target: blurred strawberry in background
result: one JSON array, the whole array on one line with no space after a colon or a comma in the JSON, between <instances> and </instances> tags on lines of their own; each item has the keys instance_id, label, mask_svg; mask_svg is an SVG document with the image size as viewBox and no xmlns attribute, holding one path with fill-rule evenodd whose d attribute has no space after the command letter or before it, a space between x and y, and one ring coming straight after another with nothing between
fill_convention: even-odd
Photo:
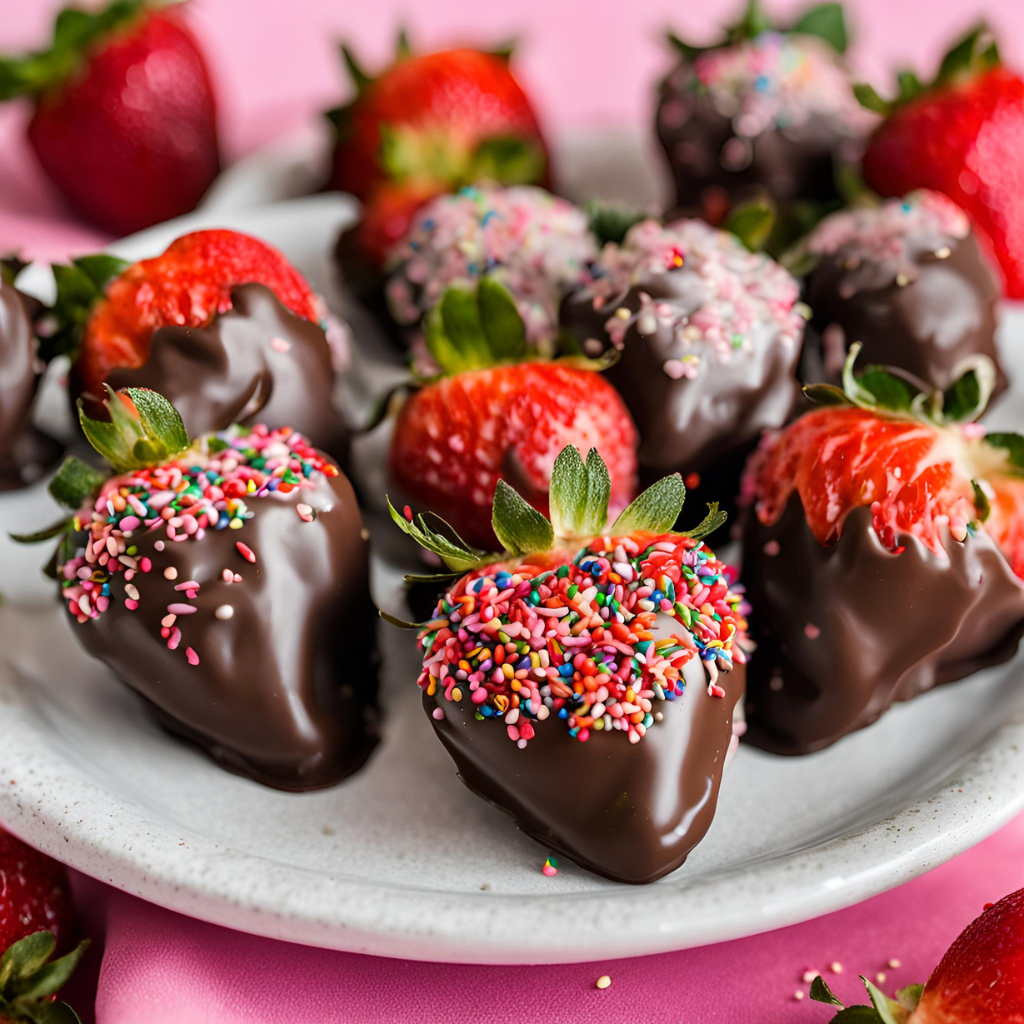
<instances>
[{"instance_id":1,"label":"blurred strawberry in background","mask_svg":"<svg viewBox=\"0 0 1024 1024\"><path fill-rule=\"evenodd\" d=\"M182 6L153 0L119 0L93 12L68 7L57 16L51 48L22 56L0 56L0 99L28 98L35 106L28 128L29 140L42 166L68 203L84 218L113 233L126 234L191 211L214 180L220 167L213 89L201 52L184 22Z\"/></svg>"},{"instance_id":2,"label":"blurred strawberry in background","mask_svg":"<svg viewBox=\"0 0 1024 1024\"><path fill-rule=\"evenodd\" d=\"M874 134L862 162L865 182L883 196L900 196L922 187L945 193L972 216L975 227L1002 269L1007 297L1024 299L1024 79L1001 64L996 44L982 28L975 28L943 57L936 79L925 85L909 70L898 74L899 93L894 100L885 100L869 85L857 85L856 92L864 105L887 116Z\"/></svg>"},{"instance_id":3,"label":"blurred strawberry in background","mask_svg":"<svg viewBox=\"0 0 1024 1024\"><path fill-rule=\"evenodd\" d=\"M404 33L400 33L394 62L375 79L365 72L347 46L341 49L356 92L350 103L327 113L337 132L329 187L353 193L365 204L358 242L367 257L379 266L387 249L405 234L414 212L430 198L485 179L504 184L547 184L550 178L548 149L530 101L510 69L510 51L488 52L466 48L421 55L413 54Z\"/></svg>"}]
</instances>

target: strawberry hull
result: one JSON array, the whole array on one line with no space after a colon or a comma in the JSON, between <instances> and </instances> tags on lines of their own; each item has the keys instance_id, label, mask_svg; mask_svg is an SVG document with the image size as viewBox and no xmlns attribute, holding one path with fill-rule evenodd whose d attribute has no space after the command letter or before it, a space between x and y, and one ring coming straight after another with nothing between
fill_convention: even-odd
<instances>
[{"instance_id":1,"label":"strawberry hull","mask_svg":"<svg viewBox=\"0 0 1024 1024\"><path fill-rule=\"evenodd\" d=\"M817 542L807 525L798 496L792 495L779 521L767 526L751 514L746 524L743 566L753 613L751 634L759 645L748 676L748 736L754 744L780 754L806 754L826 747L853 731L874 722L892 705L1011 658L1024 628L1024 587L983 528L957 543L942 529L943 559L906 532L897 538L904 550L895 554L882 544L873 526L870 508L858 507L846 517L840 538L829 547Z\"/></svg>"},{"instance_id":2,"label":"strawberry hull","mask_svg":"<svg viewBox=\"0 0 1024 1024\"><path fill-rule=\"evenodd\" d=\"M348 456L349 430L333 402L334 374L329 346L323 328L290 312L266 286L248 283L231 290L232 309L218 315L205 327L162 327L154 333L146 361L136 369L114 369L106 379L113 388L138 387L160 390L178 410L191 436L222 430L235 423L249 424L258 422L287 425L303 434L317 447L343 462Z\"/></svg>"},{"instance_id":3,"label":"strawberry hull","mask_svg":"<svg viewBox=\"0 0 1024 1024\"><path fill-rule=\"evenodd\" d=\"M695 657L688 666L685 695L660 705L664 718L637 743L629 743L614 732L594 733L585 743L575 738L556 720L542 723L524 748L511 741L501 721L474 719L475 707L468 698L458 703L446 699L440 687L433 696L423 693L424 709L457 768L459 776L471 791L511 815L519 828L546 847L596 873L616 881L634 884L650 883L678 868L707 832L715 812L722 775L732 740L734 711L741 711L745 672L742 663L717 678L725 697L711 696L701 662Z\"/></svg>"}]
</instances>

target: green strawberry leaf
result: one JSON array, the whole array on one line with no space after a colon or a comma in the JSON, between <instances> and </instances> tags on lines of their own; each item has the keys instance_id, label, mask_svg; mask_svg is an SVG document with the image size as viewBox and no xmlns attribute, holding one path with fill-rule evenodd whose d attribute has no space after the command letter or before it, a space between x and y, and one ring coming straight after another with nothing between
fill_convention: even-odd
<instances>
[{"instance_id":1,"label":"green strawberry leaf","mask_svg":"<svg viewBox=\"0 0 1024 1024\"><path fill-rule=\"evenodd\" d=\"M901 104L909 102L914 99L923 91L923 87L917 75L913 71L907 70L897 71L898 98L897 102Z\"/></svg>"},{"instance_id":2,"label":"green strawberry leaf","mask_svg":"<svg viewBox=\"0 0 1024 1024\"><path fill-rule=\"evenodd\" d=\"M413 49L409 37L406 25L400 25L396 36L395 53L395 63L401 62L409 58L413 55Z\"/></svg>"},{"instance_id":3,"label":"green strawberry leaf","mask_svg":"<svg viewBox=\"0 0 1024 1024\"><path fill-rule=\"evenodd\" d=\"M848 37L842 3L826 2L810 8L790 27L789 32L793 34L813 35L823 40L839 54L845 54L848 46Z\"/></svg>"},{"instance_id":4,"label":"green strawberry leaf","mask_svg":"<svg viewBox=\"0 0 1024 1024\"><path fill-rule=\"evenodd\" d=\"M957 381L943 393L941 408L943 422L954 423L973 422L980 417L987 407L997 383L997 374L994 362L987 356L979 355L970 360L965 366L964 371Z\"/></svg>"},{"instance_id":5,"label":"green strawberry leaf","mask_svg":"<svg viewBox=\"0 0 1024 1024\"><path fill-rule=\"evenodd\" d=\"M587 211L590 230L602 247L609 243L622 244L629 229L634 225L645 219L647 215L643 212L621 204L604 202L592 198L588 203Z\"/></svg>"},{"instance_id":6,"label":"green strawberry leaf","mask_svg":"<svg viewBox=\"0 0 1024 1024\"><path fill-rule=\"evenodd\" d=\"M733 43L745 40L752 40L762 33L772 28L771 23L758 0L748 0L742 19L728 29L728 42Z\"/></svg>"},{"instance_id":7,"label":"green strawberry leaf","mask_svg":"<svg viewBox=\"0 0 1024 1024\"><path fill-rule=\"evenodd\" d=\"M29 534L20 534L8 533L9 538L16 543L28 545L44 542L65 534L71 527L73 518L69 517L39 531Z\"/></svg>"},{"instance_id":8,"label":"green strawberry leaf","mask_svg":"<svg viewBox=\"0 0 1024 1024\"><path fill-rule=\"evenodd\" d=\"M48 486L49 493L57 503L75 512L82 508L86 501L96 494L106 477L78 458L70 455L65 460L59 471Z\"/></svg>"},{"instance_id":9,"label":"green strawberry leaf","mask_svg":"<svg viewBox=\"0 0 1024 1024\"><path fill-rule=\"evenodd\" d=\"M673 48L677 50L682 58L688 61L692 61L702 54L717 48L716 46L695 46L686 42L674 32L668 30L665 37L667 41Z\"/></svg>"},{"instance_id":10,"label":"green strawberry leaf","mask_svg":"<svg viewBox=\"0 0 1024 1024\"><path fill-rule=\"evenodd\" d=\"M428 312L424 326L425 341L432 357L444 373L451 375L522 360L528 353L524 324L513 299L505 286L493 278L483 277L474 288L452 285L446 289L440 301Z\"/></svg>"},{"instance_id":11,"label":"green strawberry leaf","mask_svg":"<svg viewBox=\"0 0 1024 1024\"><path fill-rule=\"evenodd\" d=\"M854 385L859 395L877 407L896 412L905 412L911 409L914 400L919 392L905 380L888 372L882 367L870 365L854 378Z\"/></svg>"},{"instance_id":12,"label":"green strawberry leaf","mask_svg":"<svg viewBox=\"0 0 1024 1024\"><path fill-rule=\"evenodd\" d=\"M382 609L378 609L378 613L381 619L398 628L419 631L424 627L425 623L417 623L402 619ZM432 581L434 577L428 578Z\"/></svg>"},{"instance_id":13,"label":"green strawberry leaf","mask_svg":"<svg viewBox=\"0 0 1024 1024\"><path fill-rule=\"evenodd\" d=\"M904 1024L909 1016L909 1011L894 1000L885 995L882 991L864 976L860 976L867 989L872 1005L884 1024Z\"/></svg>"},{"instance_id":14,"label":"green strawberry leaf","mask_svg":"<svg viewBox=\"0 0 1024 1024\"><path fill-rule=\"evenodd\" d=\"M0 995L8 996L16 985L33 975L45 965L52 955L56 946L56 938L51 931L38 931L16 942L7 949L0 958Z\"/></svg>"},{"instance_id":15,"label":"green strawberry leaf","mask_svg":"<svg viewBox=\"0 0 1024 1024\"><path fill-rule=\"evenodd\" d=\"M728 514L719 508L719 503L708 503L708 512L704 519L695 528L683 532L683 535L695 540L700 540L712 534L726 523L728 519Z\"/></svg>"},{"instance_id":16,"label":"green strawberry leaf","mask_svg":"<svg viewBox=\"0 0 1024 1024\"><path fill-rule=\"evenodd\" d=\"M991 432L984 436L984 442L993 447L1003 449L1010 467L1015 470L1024 471L1024 436L1016 433L1002 432Z\"/></svg>"},{"instance_id":17,"label":"green strawberry leaf","mask_svg":"<svg viewBox=\"0 0 1024 1024\"><path fill-rule=\"evenodd\" d=\"M750 252L762 252L776 223L776 211L773 204L763 199L739 205L731 210L722 225L723 230L735 235Z\"/></svg>"},{"instance_id":18,"label":"green strawberry leaf","mask_svg":"<svg viewBox=\"0 0 1024 1024\"><path fill-rule=\"evenodd\" d=\"M915 984L904 987L895 993L895 998L898 1003L905 1008L911 1011L915 1009L920 1001L924 990L924 985L920 984Z\"/></svg>"},{"instance_id":19,"label":"green strawberry leaf","mask_svg":"<svg viewBox=\"0 0 1024 1024\"><path fill-rule=\"evenodd\" d=\"M844 1005L832 992L823 978L819 975L812 981L809 992L809 996L813 1000L842 1008Z\"/></svg>"},{"instance_id":20,"label":"green strawberry leaf","mask_svg":"<svg viewBox=\"0 0 1024 1024\"><path fill-rule=\"evenodd\" d=\"M853 84L853 91L856 98L865 109L887 117L895 107L895 103L883 99L871 84L863 82L858 82Z\"/></svg>"},{"instance_id":21,"label":"green strawberry leaf","mask_svg":"<svg viewBox=\"0 0 1024 1024\"><path fill-rule=\"evenodd\" d=\"M548 551L554 545L554 532L551 522L523 498L505 480L499 479L496 488L492 513L492 527L497 538L507 551L514 555Z\"/></svg>"},{"instance_id":22,"label":"green strawberry leaf","mask_svg":"<svg viewBox=\"0 0 1024 1024\"><path fill-rule=\"evenodd\" d=\"M375 79L365 71L356 57L352 49L346 44L342 42L340 49L343 63L354 87L357 95L362 94Z\"/></svg>"},{"instance_id":23,"label":"green strawberry leaf","mask_svg":"<svg viewBox=\"0 0 1024 1024\"><path fill-rule=\"evenodd\" d=\"M522 360L526 356L527 347L525 326L509 290L491 277L483 277L478 284L477 293L480 321L493 359L499 362Z\"/></svg>"},{"instance_id":24,"label":"green strawberry leaf","mask_svg":"<svg viewBox=\"0 0 1024 1024\"><path fill-rule=\"evenodd\" d=\"M831 384L818 383L803 386L802 391L808 399L816 404L824 406L854 406L853 402L843 389Z\"/></svg>"},{"instance_id":25,"label":"green strawberry leaf","mask_svg":"<svg viewBox=\"0 0 1024 1024\"><path fill-rule=\"evenodd\" d=\"M610 475L596 448L590 448L585 465L576 447L569 445L564 448L555 461L552 471L549 489L552 527L556 536L567 538L591 537L602 533L606 525L610 488Z\"/></svg>"},{"instance_id":26,"label":"green strawberry leaf","mask_svg":"<svg viewBox=\"0 0 1024 1024\"><path fill-rule=\"evenodd\" d=\"M62 957L44 964L33 972L19 980L13 981L10 987L16 1000L31 1001L44 999L53 996L67 984L91 943L85 939L74 950Z\"/></svg>"},{"instance_id":27,"label":"green strawberry leaf","mask_svg":"<svg viewBox=\"0 0 1024 1024\"><path fill-rule=\"evenodd\" d=\"M686 488L679 473L663 478L642 492L619 516L609 531L616 535L626 535L641 531L660 533L671 531L679 517L685 500Z\"/></svg>"},{"instance_id":28,"label":"green strawberry leaf","mask_svg":"<svg viewBox=\"0 0 1024 1024\"><path fill-rule=\"evenodd\" d=\"M945 54L941 62L937 77L937 82L947 82L963 73L971 70L974 61L976 48L984 30L983 23L974 27Z\"/></svg>"},{"instance_id":29,"label":"green strawberry leaf","mask_svg":"<svg viewBox=\"0 0 1024 1024\"><path fill-rule=\"evenodd\" d=\"M73 259L70 264L54 264L52 270L56 285L56 298L51 312L55 321L54 330L46 337L40 339L40 357L47 362L60 355L68 355L73 359L77 357L83 332L95 305L105 294L107 286L130 266L128 262L106 254L97 254Z\"/></svg>"},{"instance_id":30,"label":"green strawberry leaf","mask_svg":"<svg viewBox=\"0 0 1024 1024\"><path fill-rule=\"evenodd\" d=\"M80 1017L69 1005L61 1001L50 1003L43 1003L33 1007L30 1012L30 1018L37 1024L82 1024Z\"/></svg>"},{"instance_id":31,"label":"green strawberry leaf","mask_svg":"<svg viewBox=\"0 0 1024 1024\"><path fill-rule=\"evenodd\" d=\"M974 503L978 516L978 521L983 523L988 519L991 512L991 505L987 494L977 480L971 480L974 494Z\"/></svg>"},{"instance_id":32,"label":"green strawberry leaf","mask_svg":"<svg viewBox=\"0 0 1024 1024\"><path fill-rule=\"evenodd\" d=\"M479 181L488 180L504 185L535 184L543 181L547 168L547 159L544 150L535 140L508 135L488 138L479 143L470 158L469 168L464 174L466 184L474 184Z\"/></svg>"},{"instance_id":33,"label":"green strawberry leaf","mask_svg":"<svg viewBox=\"0 0 1024 1024\"><path fill-rule=\"evenodd\" d=\"M445 530L444 534L432 528L426 517L422 514L411 521L397 511L391 503L389 498L386 498L392 520L405 533L412 538L422 547L439 556L449 569L455 572L464 572L500 559L500 555L489 554L468 546L448 524L436 517L431 517Z\"/></svg>"},{"instance_id":34,"label":"green strawberry leaf","mask_svg":"<svg viewBox=\"0 0 1024 1024\"><path fill-rule=\"evenodd\" d=\"M831 1024L882 1024L880 1016L872 1006L854 1005L840 1010L832 1019Z\"/></svg>"},{"instance_id":35,"label":"green strawberry leaf","mask_svg":"<svg viewBox=\"0 0 1024 1024\"><path fill-rule=\"evenodd\" d=\"M81 400L78 404L79 418L84 434L94 448L111 466L116 474L161 464L174 458L188 448L189 440L180 416L170 403L159 394L148 389L125 389L117 393L105 385L109 397L104 404L110 416L110 421L95 420L85 414ZM132 415L120 397L124 393L135 405L137 415Z\"/></svg>"}]
</instances>

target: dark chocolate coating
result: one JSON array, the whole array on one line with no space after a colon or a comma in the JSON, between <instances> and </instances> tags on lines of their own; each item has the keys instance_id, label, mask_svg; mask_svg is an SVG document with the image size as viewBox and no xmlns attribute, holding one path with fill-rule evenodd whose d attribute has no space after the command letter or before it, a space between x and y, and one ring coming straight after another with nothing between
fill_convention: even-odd
<instances>
[{"instance_id":1,"label":"dark chocolate coating","mask_svg":"<svg viewBox=\"0 0 1024 1024\"><path fill-rule=\"evenodd\" d=\"M377 619L368 590L368 546L353 489L344 475L331 479L318 474L315 488L250 501L255 514L241 530L209 530L202 540L172 543L163 529L135 533L131 542L154 563L151 572L134 576L141 599L136 612L124 608L124 576L113 576L111 608L94 619L71 625L82 646L145 698L166 728L199 744L225 767L270 786L288 790L306 790L330 785L359 769L376 743ZM182 639L178 649L170 652L159 632L169 604L185 600L175 586L190 579L200 583L193 615L179 617ZM314 522L303 522L294 508L301 500L318 511ZM244 577L241 583L224 583L221 573L226 567ZM235 548L240 539L256 554L252 565ZM233 607L233 617L223 621L214 614L222 604ZM198 666L189 665L184 652L190 645L200 657ZM164 570L171 565L178 570L175 581L164 578ZM162 553L154 545L161 537L166 542Z\"/></svg>"},{"instance_id":2,"label":"dark chocolate coating","mask_svg":"<svg viewBox=\"0 0 1024 1024\"><path fill-rule=\"evenodd\" d=\"M781 207L799 200L825 202L838 198L835 169L835 154L850 143L850 135L841 133L820 116L812 116L804 126L783 129L773 128L751 138L737 138L730 119L718 111L707 97L683 84L694 73L684 61L661 85L656 121L657 136L667 158L675 186L677 207L692 213L703 212L713 191L721 190L733 206L766 195ZM732 139L745 148L745 159L733 167L723 160L723 149ZM668 105L686 112L681 118L666 118L663 113Z\"/></svg>"},{"instance_id":3,"label":"dark chocolate coating","mask_svg":"<svg viewBox=\"0 0 1024 1024\"><path fill-rule=\"evenodd\" d=\"M821 749L876 720L893 704L1012 657L1024 626L1024 586L984 530L960 543L946 535L947 562L908 534L898 539L906 549L897 555L884 547L873 528L869 507L856 508L846 519L838 542L823 547L808 529L798 495L792 495L779 522L767 527L751 513L745 525L743 569L752 608L751 634L758 644L749 672L747 713L749 741L776 753L802 754ZM778 542L780 552L773 557L763 550L770 541ZM821 633L808 637L809 624Z\"/></svg>"},{"instance_id":4,"label":"dark chocolate coating","mask_svg":"<svg viewBox=\"0 0 1024 1024\"><path fill-rule=\"evenodd\" d=\"M232 309L215 317L209 325L200 328L164 327L154 333L147 362L137 369L118 368L106 378L112 388L145 387L159 391L177 408L191 437L223 429L234 423L265 423L272 427L291 426L316 446L343 463L348 456L349 429L333 402L334 376L329 346L322 327L292 314L265 285L246 284L232 290Z\"/></svg>"},{"instance_id":5,"label":"dark chocolate coating","mask_svg":"<svg viewBox=\"0 0 1024 1024\"><path fill-rule=\"evenodd\" d=\"M1000 286L973 233L962 239L947 236L941 240L950 253L946 258L936 257L935 239L907 237L905 261L867 259L847 245L821 256L805 282L805 297L813 312L803 363L805 381L839 381L842 355L853 341L862 342L861 363L893 366L907 371L933 387L944 391L961 376L964 359L980 354L992 359L998 371L996 394L1006 389L1006 378L1000 366L995 341ZM896 283L898 274L908 281L902 286Z\"/></svg>"},{"instance_id":6,"label":"dark chocolate coating","mask_svg":"<svg viewBox=\"0 0 1024 1024\"><path fill-rule=\"evenodd\" d=\"M718 676L726 697L714 698L703 685L687 684L683 698L657 705L665 716L634 745L621 735L593 731L585 743L572 738L562 722L552 718L537 725L534 737L520 750L500 722L474 719L475 706L466 698L460 703L448 701L440 688L434 696L423 695L424 708L468 789L512 815L518 827L542 844L588 869L618 882L649 884L679 867L708 830L714 816L722 774L732 735L733 710L743 697L745 666L737 664L732 671ZM446 716L439 722L431 714L439 706Z\"/></svg>"},{"instance_id":7,"label":"dark chocolate coating","mask_svg":"<svg viewBox=\"0 0 1024 1024\"><path fill-rule=\"evenodd\" d=\"M39 380L35 365L34 334L32 319L34 302L7 283L0 282L0 491L14 489L28 484L39 478L60 454L61 446L38 432L31 424L31 414Z\"/></svg>"},{"instance_id":8,"label":"dark chocolate coating","mask_svg":"<svg viewBox=\"0 0 1024 1024\"><path fill-rule=\"evenodd\" d=\"M671 322L659 318L654 334L640 335L637 320L627 328L619 360L607 371L607 377L623 398L640 432L639 461L642 468L663 475L668 472L701 473L705 468L749 447L764 428L781 426L788 417L800 390L794 373L800 354L800 344L787 345L774 338L755 345L751 354L743 353L726 363L707 357L696 380L671 378L663 370L664 363L690 352L674 332ZM561 326L590 354L584 343L591 338L611 347L605 325L614 310L622 306L635 313L641 306L640 293L672 302L682 311L693 312L704 302L704 293L685 271L647 273L627 291L608 300L598 311L585 291L569 294L561 306Z\"/></svg>"}]
</instances>

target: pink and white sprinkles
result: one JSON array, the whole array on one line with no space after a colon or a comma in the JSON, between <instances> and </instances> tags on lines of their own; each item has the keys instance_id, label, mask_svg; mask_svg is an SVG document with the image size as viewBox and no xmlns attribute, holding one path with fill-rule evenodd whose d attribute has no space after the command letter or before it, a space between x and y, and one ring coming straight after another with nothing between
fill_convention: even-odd
<instances>
[{"instance_id":1,"label":"pink and white sprinkles","mask_svg":"<svg viewBox=\"0 0 1024 1024\"><path fill-rule=\"evenodd\" d=\"M878 205L867 205L837 212L823 219L803 244L809 253L825 255L841 251L849 261L891 261L900 265L908 259L908 242L912 240L915 249L933 250L940 259L949 256L949 242L963 240L970 232L970 222L965 212L944 195L930 190L918 190L901 199L888 199Z\"/></svg>"},{"instance_id":2,"label":"pink and white sprinkles","mask_svg":"<svg viewBox=\"0 0 1024 1024\"><path fill-rule=\"evenodd\" d=\"M109 582L118 575L124 581L124 609L135 612L144 598L140 583L155 569L152 558L140 555L135 542L140 535L162 534L152 546L159 555L168 544L202 540L209 530L240 530L256 513L249 503L314 487L315 474L338 475L338 469L310 446L303 436L286 427L273 432L261 424L250 428L236 427L198 440L187 452L167 464L122 474L106 481L93 505L74 515L73 526L78 544L75 554L58 568L69 612L82 624L107 612L115 598ZM182 642L182 625L199 609L189 602L196 600L202 583L187 579L174 585L179 598L167 605L161 621L161 636L170 650L177 650ZM257 555L240 539L236 543L241 565L256 563ZM227 567L222 574L224 582L241 583L244 577ZM187 645L184 652L189 665L199 665L200 655ZM172 565L162 570L163 579L176 581L178 572Z\"/></svg>"},{"instance_id":3,"label":"pink and white sprinkles","mask_svg":"<svg viewBox=\"0 0 1024 1024\"><path fill-rule=\"evenodd\" d=\"M877 118L860 106L853 93L849 74L839 55L826 43L815 37L765 31L755 38L704 52L691 63L683 63L669 76L669 85L679 92L704 94L718 113L730 120L735 137L749 140L771 129L800 131L814 118L824 119L837 134L855 138L867 132ZM687 101L679 96L663 103L659 116L664 127L670 130L682 124L688 115Z\"/></svg>"},{"instance_id":4,"label":"pink and white sprinkles","mask_svg":"<svg viewBox=\"0 0 1024 1024\"><path fill-rule=\"evenodd\" d=\"M594 308L610 313L605 326L612 344L620 349L631 327L641 336L652 336L668 324L675 345L661 368L670 379L696 378L707 361L727 363L737 357L751 357L763 346L779 344L791 348L796 347L805 327L797 280L768 256L749 252L735 237L695 219L683 219L664 225L651 218L632 226L621 246L608 244L593 269L594 278L588 291ZM674 275L671 298L654 299L642 289L664 275ZM633 287L640 288L640 308L636 311L612 304ZM596 354L600 341L583 344L588 354Z\"/></svg>"},{"instance_id":5,"label":"pink and white sprinkles","mask_svg":"<svg viewBox=\"0 0 1024 1024\"><path fill-rule=\"evenodd\" d=\"M746 607L741 587L730 585L731 571L700 542L675 534L598 539L575 554L537 556L544 563L489 567L463 577L439 602L434 617L418 636L425 657L418 683L431 697L440 691L448 702L470 701L477 720L497 719L520 749L534 736L537 725L552 716L563 720L571 736L585 742L597 731L623 732L635 744L664 716L659 706L684 694L683 668L695 657L701 658L709 682L706 693L713 698L725 697L719 674L745 661ZM440 706L431 713L439 721L446 716ZM672 627L668 636L660 628L667 619Z\"/></svg>"},{"instance_id":6,"label":"pink and white sprinkles","mask_svg":"<svg viewBox=\"0 0 1024 1024\"><path fill-rule=\"evenodd\" d=\"M436 304L449 284L470 285L487 273L509 288L524 322L528 340L533 347L550 346L557 333L558 306L564 289L580 280L589 262L597 257L597 244L590 232L587 215L573 204L536 187L484 184L434 199L419 212L408 235L389 253L388 266L391 276L386 289L390 309L398 324L413 325Z\"/></svg>"}]
</instances>

